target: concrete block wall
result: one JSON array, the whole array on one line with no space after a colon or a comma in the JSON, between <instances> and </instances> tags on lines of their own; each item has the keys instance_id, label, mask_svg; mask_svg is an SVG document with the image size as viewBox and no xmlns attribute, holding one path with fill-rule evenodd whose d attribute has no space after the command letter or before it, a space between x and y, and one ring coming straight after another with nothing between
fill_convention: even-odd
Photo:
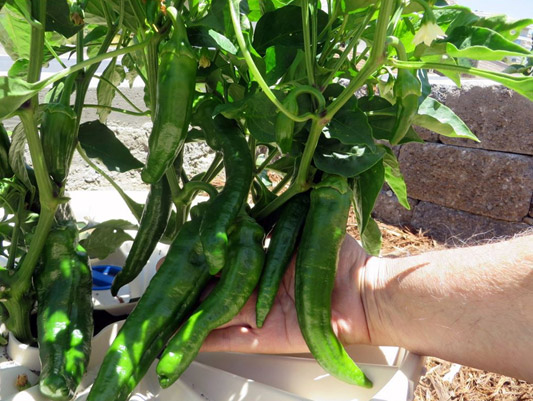
<instances>
[{"instance_id":1,"label":"concrete block wall","mask_svg":"<svg viewBox=\"0 0 533 401\"><path fill-rule=\"evenodd\" d=\"M423 129L416 129L427 142L423 144L414 143L400 146L398 150L400 166L406 182L411 210L401 207L390 189L383 190L378 199L373 216L391 224L408 225L426 232L439 241L460 242L510 236L528 230L533 230L533 103L514 92L500 86L477 81L465 84L461 89L445 84L433 85L433 95L460 116L481 141L480 143L459 139L446 138Z\"/></svg>"}]
</instances>

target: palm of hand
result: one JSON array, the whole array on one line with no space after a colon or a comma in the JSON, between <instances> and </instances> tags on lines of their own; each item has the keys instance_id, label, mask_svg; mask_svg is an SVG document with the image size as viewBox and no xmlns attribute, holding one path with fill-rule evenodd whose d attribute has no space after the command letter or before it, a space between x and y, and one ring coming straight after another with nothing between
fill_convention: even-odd
<instances>
[{"instance_id":1,"label":"palm of hand","mask_svg":"<svg viewBox=\"0 0 533 401\"><path fill-rule=\"evenodd\" d=\"M267 353L290 353L309 352L299 329L294 300L294 286L295 260L294 256L281 283L273 306L262 328L258 329L255 322L255 310L256 296L252 296L240 313L231 322L212 332L205 342L202 351L225 351ZM353 238L347 236L341 248L335 285L332 297L332 324L335 331L343 343L370 343L364 310L359 290L359 273L369 257Z\"/></svg>"}]
</instances>

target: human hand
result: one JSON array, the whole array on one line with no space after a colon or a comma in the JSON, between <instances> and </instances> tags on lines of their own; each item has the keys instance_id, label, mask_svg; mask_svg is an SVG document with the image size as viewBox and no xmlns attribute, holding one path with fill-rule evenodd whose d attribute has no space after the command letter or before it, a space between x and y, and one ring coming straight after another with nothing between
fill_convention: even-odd
<instances>
[{"instance_id":1,"label":"human hand","mask_svg":"<svg viewBox=\"0 0 533 401\"><path fill-rule=\"evenodd\" d=\"M202 351L224 351L266 353L290 353L309 352L299 328L294 301L294 286L295 258L294 256L281 283L273 306L262 328L257 328L255 311L256 293L252 296L238 315L230 322L213 331L203 344ZM332 296L332 324L335 332L343 344L362 343L366 344L370 343L364 308L361 299L360 286L363 268L369 257L357 242L351 237L347 235L341 247L335 284Z\"/></svg>"}]
</instances>

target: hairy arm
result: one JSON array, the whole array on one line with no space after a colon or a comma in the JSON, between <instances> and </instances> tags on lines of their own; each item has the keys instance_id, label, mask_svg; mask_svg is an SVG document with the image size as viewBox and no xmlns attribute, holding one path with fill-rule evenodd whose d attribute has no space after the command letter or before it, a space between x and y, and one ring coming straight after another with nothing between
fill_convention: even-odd
<instances>
[{"instance_id":1,"label":"hairy arm","mask_svg":"<svg viewBox=\"0 0 533 401\"><path fill-rule=\"evenodd\" d=\"M396 259L384 259L370 258L364 267L363 280L360 287L371 343L378 345L397 345L423 355L429 355L533 382L533 236L526 236L503 242L472 247L426 253L418 256Z\"/></svg>"}]
</instances>

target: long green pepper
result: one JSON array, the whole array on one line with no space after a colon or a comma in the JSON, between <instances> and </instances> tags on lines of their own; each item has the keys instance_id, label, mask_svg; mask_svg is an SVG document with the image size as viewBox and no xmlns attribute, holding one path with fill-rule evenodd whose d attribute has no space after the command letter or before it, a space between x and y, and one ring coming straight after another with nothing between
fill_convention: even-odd
<instances>
[{"instance_id":1,"label":"long green pepper","mask_svg":"<svg viewBox=\"0 0 533 401\"><path fill-rule=\"evenodd\" d=\"M139 228L131 249L126 259L123 269L114 278L111 289L111 295L116 296L120 288L136 278L148 261L158 242L165 231L171 210L172 202L171 189L165 176L160 181L152 185L145 204L141 218Z\"/></svg>"},{"instance_id":2,"label":"long green pepper","mask_svg":"<svg viewBox=\"0 0 533 401\"><path fill-rule=\"evenodd\" d=\"M331 297L335 280L339 251L345 236L347 219L351 202L351 193L346 178L334 175L327 175L311 192L310 208L305 223L296 261L295 280L295 302L299 326L308 347L319 364L332 375L351 384L367 387L371 387L372 383L352 360L336 336L331 325Z\"/></svg>"},{"instance_id":3,"label":"long green pepper","mask_svg":"<svg viewBox=\"0 0 533 401\"><path fill-rule=\"evenodd\" d=\"M77 245L77 228L71 223L53 229L49 234L44 247L42 266L36 273L35 281L37 292L37 325L39 352L41 363L40 390L43 395L54 400L71 400L87 369L90 355L93 330L92 303L92 278L87 254L81 246Z\"/></svg>"},{"instance_id":4,"label":"long green pepper","mask_svg":"<svg viewBox=\"0 0 533 401\"><path fill-rule=\"evenodd\" d=\"M149 140L149 151L146 164L141 173L141 177L144 182L152 184L159 181L167 169L171 166L184 144L188 130L192 112L192 103L194 96L197 66L196 56L187 38L187 32L181 18L173 7L169 7L166 12L171 14L174 22L174 30L169 40L163 47L160 53L160 59L158 73L154 124Z\"/></svg>"},{"instance_id":5,"label":"long green pepper","mask_svg":"<svg viewBox=\"0 0 533 401\"><path fill-rule=\"evenodd\" d=\"M179 326L197 301L210 276L198 238L199 218L185 223L171 246L164 262L151 281L136 307L127 319L107 352L87 400L92 401L125 401L142 378L168 340Z\"/></svg>"},{"instance_id":6,"label":"long green pepper","mask_svg":"<svg viewBox=\"0 0 533 401\"><path fill-rule=\"evenodd\" d=\"M280 283L292 257L295 247L297 241L306 218L309 207L309 196L307 192L296 196L289 200L283 209L271 235L270 242L266 256L265 266L263 272L259 285L256 306L256 324L260 329L263 325L265 320L273 304L279 288Z\"/></svg>"},{"instance_id":7,"label":"long green pepper","mask_svg":"<svg viewBox=\"0 0 533 401\"><path fill-rule=\"evenodd\" d=\"M263 228L243 212L235 223L234 230L230 235L230 246L226 265L223 270L219 281L213 290L184 324L168 344L156 368L160 384L164 388L168 387L177 380L194 359L207 335L216 328L232 319L242 308L252 293L256 286L262 271L264 259L264 253L262 245L264 234Z\"/></svg>"},{"instance_id":8,"label":"long green pepper","mask_svg":"<svg viewBox=\"0 0 533 401\"><path fill-rule=\"evenodd\" d=\"M253 177L253 162L247 142L243 134L237 125L232 122L221 117L217 117L216 121L219 129L219 135L216 140L220 144L223 154L226 179L226 183L223 189L211 203L210 207L206 211L200 227L200 236L211 274L215 274L223 268L225 264L228 241L228 231L246 201Z\"/></svg>"}]
</instances>

